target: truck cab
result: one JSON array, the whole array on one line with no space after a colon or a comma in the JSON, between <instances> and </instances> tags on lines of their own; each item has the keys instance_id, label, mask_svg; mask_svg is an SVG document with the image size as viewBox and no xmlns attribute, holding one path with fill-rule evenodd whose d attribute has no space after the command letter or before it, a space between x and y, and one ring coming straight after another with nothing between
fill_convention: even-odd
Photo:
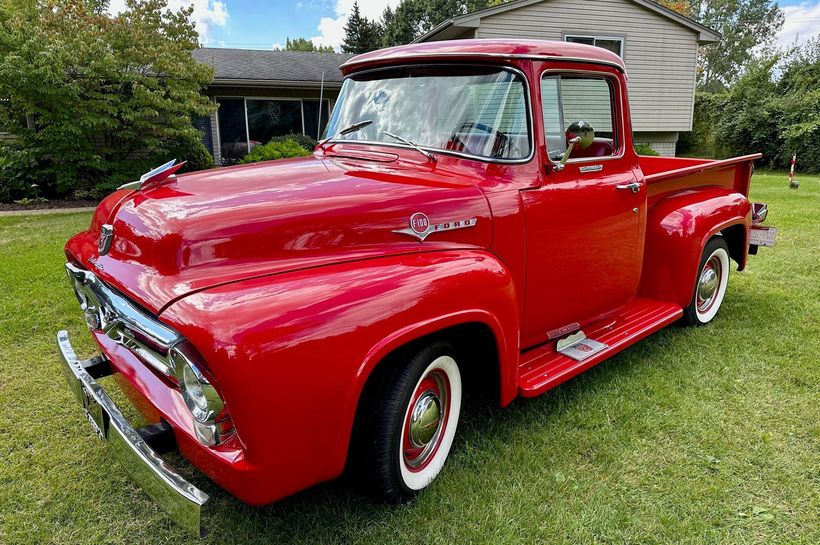
<instances>
[{"instance_id":1,"label":"truck cab","mask_svg":"<svg viewBox=\"0 0 820 545\"><path fill-rule=\"evenodd\" d=\"M731 259L743 270L750 250L773 244L775 230L761 225L767 208L746 198L755 155L720 161L638 156L633 147L625 66L617 55L588 45L539 41L463 40L397 47L356 56L340 68L346 78L323 139L309 157L177 175L169 163L116 192L99 205L89 229L71 238L66 246L68 277L101 356L79 361L64 331L57 334L65 375L93 428L125 457L148 493L180 523L197 533L207 494L184 480L158 454L174 447L216 483L246 503L266 504L349 471L358 471L375 495L392 504L407 501L430 484L443 468L453 443L465 390L476 385L491 390L504 408L517 397L536 397L674 321L704 326L714 319L726 294ZM151 424L133 429L96 379L113 373Z\"/></svg>"}]
</instances>

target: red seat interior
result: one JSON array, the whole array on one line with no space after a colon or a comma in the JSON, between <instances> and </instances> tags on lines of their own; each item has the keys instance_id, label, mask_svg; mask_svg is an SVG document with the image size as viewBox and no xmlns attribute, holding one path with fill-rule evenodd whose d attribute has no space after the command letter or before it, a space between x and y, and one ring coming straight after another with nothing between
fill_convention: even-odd
<instances>
[{"instance_id":1,"label":"red seat interior","mask_svg":"<svg viewBox=\"0 0 820 545\"><path fill-rule=\"evenodd\" d=\"M595 138L592 144L585 149L575 146L570 157L574 159L575 158L602 157L614 155L615 149L612 139L602 138Z\"/></svg>"}]
</instances>

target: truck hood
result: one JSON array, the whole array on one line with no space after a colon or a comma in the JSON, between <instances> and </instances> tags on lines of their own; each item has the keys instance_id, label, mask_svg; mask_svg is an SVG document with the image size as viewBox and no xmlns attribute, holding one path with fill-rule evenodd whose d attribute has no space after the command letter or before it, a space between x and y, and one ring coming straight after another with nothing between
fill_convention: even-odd
<instances>
[{"instance_id":1,"label":"truck hood","mask_svg":"<svg viewBox=\"0 0 820 545\"><path fill-rule=\"evenodd\" d=\"M481 191L462 174L437 165L396 159L327 158L313 157L212 170L180 176L156 188L128 193L118 192L100 205L90 230L69 241L68 253L103 279L157 314L181 296L220 284L309 267L394 254L462 247L490 247L492 230L489 207ZM420 212L428 217L431 231L439 224L439 229L423 239L401 231L411 230L410 217ZM101 224L113 225L113 241L107 254L99 255L98 246Z\"/></svg>"}]
</instances>

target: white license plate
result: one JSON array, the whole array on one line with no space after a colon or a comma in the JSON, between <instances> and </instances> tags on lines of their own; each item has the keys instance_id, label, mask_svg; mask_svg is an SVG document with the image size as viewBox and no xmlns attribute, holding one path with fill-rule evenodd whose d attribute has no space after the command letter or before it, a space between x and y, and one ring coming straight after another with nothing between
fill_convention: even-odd
<instances>
[{"instance_id":1,"label":"white license plate","mask_svg":"<svg viewBox=\"0 0 820 545\"><path fill-rule=\"evenodd\" d=\"M773 227L752 227L750 231L750 239L749 244L752 245L768 247L774 246L777 233L777 229Z\"/></svg>"}]
</instances>

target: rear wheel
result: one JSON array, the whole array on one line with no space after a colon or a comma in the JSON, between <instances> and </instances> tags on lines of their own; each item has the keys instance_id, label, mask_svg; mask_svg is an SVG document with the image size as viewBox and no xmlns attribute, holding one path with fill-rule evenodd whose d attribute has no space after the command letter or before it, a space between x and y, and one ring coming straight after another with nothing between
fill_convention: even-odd
<instances>
[{"instance_id":1,"label":"rear wheel","mask_svg":"<svg viewBox=\"0 0 820 545\"><path fill-rule=\"evenodd\" d=\"M401 503L410 499L432 482L440 472L446 461L451 447L460 415L462 387L461 376L453 347L448 343L436 342L418 351L390 377L383 395L372 405L374 412L366 437L366 450L362 468L373 492L389 503Z\"/></svg>"},{"instance_id":2,"label":"rear wheel","mask_svg":"<svg viewBox=\"0 0 820 545\"><path fill-rule=\"evenodd\" d=\"M710 322L716 315L719 310L725 296L728 283L729 271L729 252L727 242L721 237L713 237L705 246L701 259L692 300L689 305L684 311L684 321L691 325L704 325Z\"/></svg>"}]
</instances>

